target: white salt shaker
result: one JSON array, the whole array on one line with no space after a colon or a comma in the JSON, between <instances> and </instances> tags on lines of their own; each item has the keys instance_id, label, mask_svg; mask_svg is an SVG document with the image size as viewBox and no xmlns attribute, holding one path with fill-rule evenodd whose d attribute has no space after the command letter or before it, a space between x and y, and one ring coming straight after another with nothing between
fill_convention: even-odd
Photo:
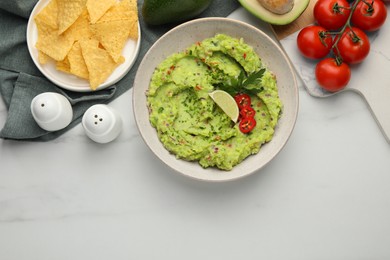
<instances>
[{"instance_id":1,"label":"white salt shaker","mask_svg":"<svg viewBox=\"0 0 390 260\"><path fill-rule=\"evenodd\" d=\"M31 103L31 111L34 119L41 128L48 131L56 131L64 128L69 125L72 120L73 116L73 111L69 100L62 95L54 92L46 92L38 95L34 97Z\"/></svg>"},{"instance_id":2,"label":"white salt shaker","mask_svg":"<svg viewBox=\"0 0 390 260\"><path fill-rule=\"evenodd\" d=\"M98 104L90 107L84 114L82 120L82 124L86 133L86 135L94 141L100 143L107 143L112 141L119 136L122 129L122 120L120 116L117 111L107 105L102 104Z\"/></svg>"}]
</instances>

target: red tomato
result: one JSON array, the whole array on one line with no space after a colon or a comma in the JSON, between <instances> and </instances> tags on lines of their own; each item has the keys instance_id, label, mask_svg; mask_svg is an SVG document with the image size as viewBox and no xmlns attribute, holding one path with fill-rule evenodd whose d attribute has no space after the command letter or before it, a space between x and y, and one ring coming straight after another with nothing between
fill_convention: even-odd
<instances>
[{"instance_id":1,"label":"red tomato","mask_svg":"<svg viewBox=\"0 0 390 260\"><path fill-rule=\"evenodd\" d=\"M318 0L315 5L313 9L313 14L315 19L319 25L329 30L335 30L341 28L347 21L350 14L350 9L349 3L345 0Z\"/></svg>"},{"instance_id":2,"label":"red tomato","mask_svg":"<svg viewBox=\"0 0 390 260\"><path fill-rule=\"evenodd\" d=\"M315 59L319 59L324 57L329 54L330 50L332 46L332 39L330 35L326 34L326 29L320 26L311 25L302 29L299 33L297 37L297 42L298 48L302 54L304 56L308 58Z\"/></svg>"},{"instance_id":3,"label":"red tomato","mask_svg":"<svg viewBox=\"0 0 390 260\"><path fill-rule=\"evenodd\" d=\"M352 16L351 21L355 26L363 30L368 31L374 31L379 29L384 23L387 17L387 9L385 4L380 0L374 0L370 1L362 1L358 3L356 8Z\"/></svg>"},{"instance_id":4,"label":"red tomato","mask_svg":"<svg viewBox=\"0 0 390 260\"><path fill-rule=\"evenodd\" d=\"M362 62L366 58L369 53L370 49L370 42L367 36L363 31L356 27L352 27L352 30L348 28L345 30L337 44L337 48L341 57L344 60L342 61L350 64L354 64ZM338 40L337 36L335 40Z\"/></svg>"},{"instance_id":5,"label":"red tomato","mask_svg":"<svg viewBox=\"0 0 390 260\"><path fill-rule=\"evenodd\" d=\"M318 84L324 89L331 92L335 92L340 90L344 88L348 83L350 79L351 75L351 71L348 65L345 63L338 64L338 62L333 58L327 58L317 63L315 70L315 74Z\"/></svg>"},{"instance_id":6,"label":"red tomato","mask_svg":"<svg viewBox=\"0 0 390 260\"><path fill-rule=\"evenodd\" d=\"M248 118L244 118L240 121L239 126L240 131L245 134L248 133L253 130L256 125L256 122L254 118L252 117L246 117Z\"/></svg>"},{"instance_id":7,"label":"red tomato","mask_svg":"<svg viewBox=\"0 0 390 260\"><path fill-rule=\"evenodd\" d=\"M251 106L247 106L243 107L240 111L240 118L254 117L256 112Z\"/></svg>"},{"instance_id":8,"label":"red tomato","mask_svg":"<svg viewBox=\"0 0 390 260\"><path fill-rule=\"evenodd\" d=\"M240 110L241 109L244 107L252 105L251 104L251 99L249 95L244 93L240 93L236 95L235 94L234 98Z\"/></svg>"}]
</instances>

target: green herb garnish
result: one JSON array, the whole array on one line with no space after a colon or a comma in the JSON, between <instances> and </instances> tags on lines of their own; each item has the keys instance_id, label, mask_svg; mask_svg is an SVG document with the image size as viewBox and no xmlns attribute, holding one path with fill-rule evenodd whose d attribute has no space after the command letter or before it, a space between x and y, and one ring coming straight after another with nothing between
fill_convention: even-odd
<instances>
[{"instance_id":1,"label":"green herb garnish","mask_svg":"<svg viewBox=\"0 0 390 260\"><path fill-rule=\"evenodd\" d=\"M261 80L266 70L263 68L253 73L248 76L247 77L244 71L243 72L242 70L238 77L234 82L230 82L230 84L225 84L222 86L219 87L224 90L233 96L237 94L238 93L246 93L252 95L256 95L261 92L263 88L261 85Z\"/></svg>"}]
</instances>

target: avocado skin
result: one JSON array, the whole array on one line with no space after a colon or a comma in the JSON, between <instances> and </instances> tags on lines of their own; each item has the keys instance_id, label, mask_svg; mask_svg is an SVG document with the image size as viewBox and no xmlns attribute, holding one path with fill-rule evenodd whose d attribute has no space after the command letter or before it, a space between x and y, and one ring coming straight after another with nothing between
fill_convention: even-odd
<instances>
[{"instance_id":1,"label":"avocado skin","mask_svg":"<svg viewBox=\"0 0 390 260\"><path fill-rule=\"evenodd\" d=\"M178 22L188 20L198 15L208 8L212 1L213 0L145 0L142 6L142 15L145 22L150 25L159 25Z\"/></svg>"}]
</instances>

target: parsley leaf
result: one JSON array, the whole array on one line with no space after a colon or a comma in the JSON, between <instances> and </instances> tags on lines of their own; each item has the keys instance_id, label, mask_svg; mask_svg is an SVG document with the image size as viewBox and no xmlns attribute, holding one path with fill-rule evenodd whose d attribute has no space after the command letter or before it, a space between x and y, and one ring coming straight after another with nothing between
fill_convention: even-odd
<instances>
[{"instance_id":1,"label":"parsley leaf","mask_svg":"<svg viewBox=\"0 0 390 260\"><path fill-rule=\"evenodd\" d=\"M247 76L246 75L244 71L241 71L241 72L238 77L234 82L230 82L230 84L225 84L220 86L220 87L233 96L237 94L238 93L245 93L253 95L257 95L259 93L264 89L261 85L261 80L266 70L263 68Z\"/></svg>"}]
</instances>

